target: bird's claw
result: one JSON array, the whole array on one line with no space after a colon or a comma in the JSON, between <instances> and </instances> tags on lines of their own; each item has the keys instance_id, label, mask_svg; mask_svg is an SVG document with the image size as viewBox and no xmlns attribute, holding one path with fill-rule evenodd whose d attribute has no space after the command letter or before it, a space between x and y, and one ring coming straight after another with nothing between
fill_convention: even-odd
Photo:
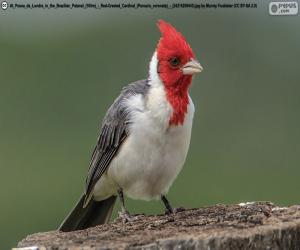
<instances>
[{"instance_id":1,"label":"bird's claw","mask_svg":"<svg viewBox=\"0 0 300 250\"><path fill-rule=\"evenodd\" d=\"M177 213L182 212L186 210L184 207L175 207L177 208L173 209L173 213Z\"/></svg>"},{"instance_id":2,"label":"bird's claw","mask_svg":"<svg viewBox=\"0 0 300 250\"><path fill-rule=\"evenodd\" d=\"M121 219L124 224L128 222L129 221L131 216L130 215L128 211L121 211L117 214L119 214L119 218Z\"/></svg>"},{"instance_id":3,"label":"bird's claw","mask_svg":"<svg viewBox=\"0 0 300 250\"><path fill-rule=\"evenodd\" d=\"M175 208L173 210L173 208L170 210L166 210L165 213L167 215L174 214L185 211L186 209L183 207L177 207Z\"/></svg>"},{"instance_id":4,"label":"bird's claw","mask_svg":"<svg viewBox=\"0 0 300 250\"><path fill-rule=\"evenodd\" d=\"M127 211L120 211L119 213L119 217L122 221L124 224L130 222L139 220L141 216L144 216L144 214L130 215L131 214Z\"/></svg>"}]
</instances>

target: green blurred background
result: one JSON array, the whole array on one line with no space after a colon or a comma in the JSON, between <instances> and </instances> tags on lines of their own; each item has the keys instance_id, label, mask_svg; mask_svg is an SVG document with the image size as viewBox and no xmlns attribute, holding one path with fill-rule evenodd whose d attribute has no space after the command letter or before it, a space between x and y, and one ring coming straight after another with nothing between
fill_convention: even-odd
<instances>
[{"instance_id":1,"label":"green blurred background","mask_svg":"<svg viewBox=\"0 0 300 250\"><path fill-rule=\"evenodd\" d=\"M97 10L0 10L0 198L0 249L7 249L16 245L18 240L31 233L56 229L77 200L83 189L90 156L96 140L100 123L107 109L124 85L147 76L148 64L160 35L156 26L157 19L163 18L171 23L186 36L205 70L194 80L191 93L196 109L191 146L185 167L170 190L168 197L174 206L196 207L222 203L233 203L256 200L269 200L282 205L299 204L300 176L300 115L300 28L300 16L269 16L267 2L257 1L258 9L215 9L199 10L189 9L167 10L121 10L117 9ZM126 199L130 212L162 213L163 209L161 202L143 202Z\"/></svg>"}]
</instances>

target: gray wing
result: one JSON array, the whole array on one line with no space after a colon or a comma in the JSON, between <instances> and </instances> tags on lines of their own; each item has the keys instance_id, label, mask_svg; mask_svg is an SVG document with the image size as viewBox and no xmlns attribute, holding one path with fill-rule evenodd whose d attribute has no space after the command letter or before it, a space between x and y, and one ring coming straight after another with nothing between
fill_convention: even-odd
<instances>
[{"instance_id":1,"label":"gray wing","mask_svg":"<svg viewBox=\"0 0 300 250\"><path fill-rule=\"evenodd\" d=\"M128 135L128 126L130 122L130 112L124 104L124 100L129 98L131 95L141 94L145 96L149 88L148 81L146 80L142 80L132 83L125 87L123 89L121 93L108 110L103 121L98 139L91 158L90 165L86 181L85 202L85 207L92 196L92 192L95 185L100 178L107 169L110 163L118 151L120 147Z\"/></svg>"}]
</instances>

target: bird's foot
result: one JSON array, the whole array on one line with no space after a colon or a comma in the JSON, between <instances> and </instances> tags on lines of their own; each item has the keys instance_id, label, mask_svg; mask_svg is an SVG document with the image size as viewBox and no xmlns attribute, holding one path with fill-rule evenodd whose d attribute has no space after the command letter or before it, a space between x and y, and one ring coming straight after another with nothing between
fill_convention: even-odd
<instances>
[{"instance_id":1,"label":"bird's foot","mask_svg":"<svg viewBox=\"0 0 300 250\"><path fill-rule=\"evenodd\" d=\"M144 214L140 214L130 215L131 214L127 211L120 211L119 213L119 217L125 225L125 223L126 223L135 221L140 220L141 217L145 215Z\"/></svg>"},{"instance_id":2,"label":"bird's foot","mask_svg":"<svg viewBox=\"0 0 300 250\"><path fill-rule=\"evenodd\" d=\"M186 209L183 207L175 207L177 208L166 209L165 212L166 215L174 214L185 211Z\"/></svg>"},{"instance_id":3,"label":"bird's foot","mask_svg":"<svg viewBox=\"0 0 300 250\"><path fill-rule=\"evenodd\" d=\"M124 224L128 222L129 220L130 222L131 217L128 211L121 211L117 214L119 214L119 218L121 219Z\"/></svg>"}]
</instances>

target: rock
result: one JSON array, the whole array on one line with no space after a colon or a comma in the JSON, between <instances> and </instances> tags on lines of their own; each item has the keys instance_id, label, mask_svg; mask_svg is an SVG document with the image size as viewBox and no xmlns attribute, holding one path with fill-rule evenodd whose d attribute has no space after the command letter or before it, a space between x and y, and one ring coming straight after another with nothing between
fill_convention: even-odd
<instances>
[{"instance_id":1,"label":"rock","mask_svg":"<svg viewBox=\"0 0 300 250\"><path fill-rule=\"evenodd\" d=\"M82 249L86 250L107 249L147 249L151 250L162 249L270 249L300 249L300 206L279 207L270 202L253 202L251 203L242 203L235 205L217 205L209 207L190 209L171 215L164 215L150 216L140 215L134 221L123 224L118 218L115 222L80 231L65 233L54 231L32 234L19 242L18 247L38 246L38 249L64 250L69 249Z\"/></svg>"}]
</instances>

